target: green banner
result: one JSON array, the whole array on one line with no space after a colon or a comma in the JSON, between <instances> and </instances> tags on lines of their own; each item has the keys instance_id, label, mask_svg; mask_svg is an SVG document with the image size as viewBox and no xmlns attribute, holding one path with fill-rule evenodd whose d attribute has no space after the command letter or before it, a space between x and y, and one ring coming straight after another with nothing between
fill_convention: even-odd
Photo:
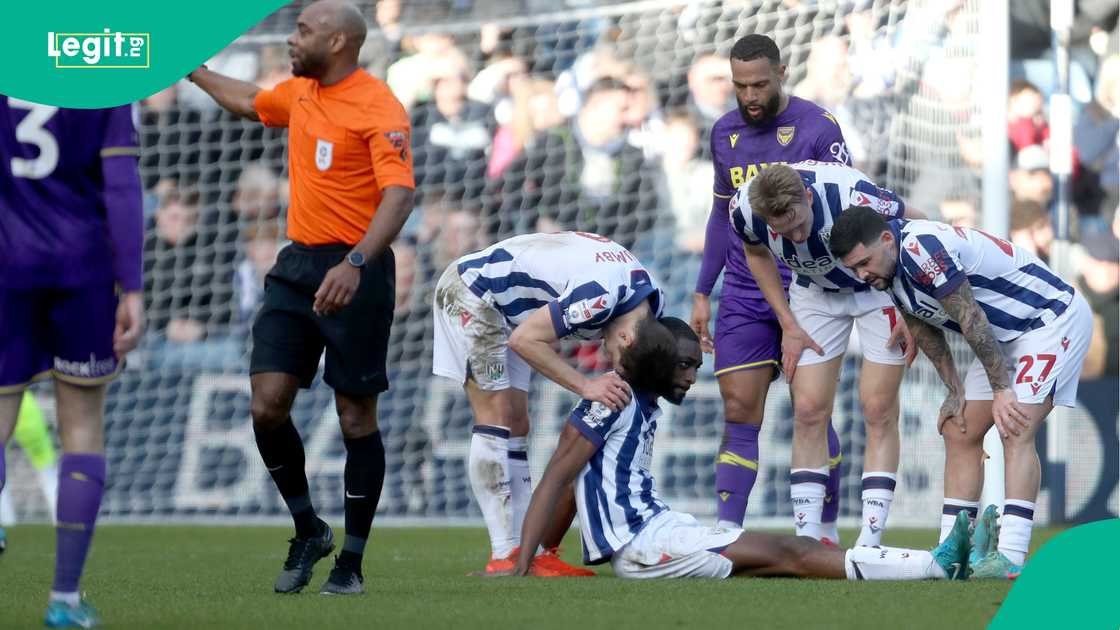
<instances>
[{"instance_id":1,"label":"green banner","mask_svg":"<svg viewBox=\"0 0 1120 630\"><path fill-rule=\"evenodd\" d=\"M1117 578L1117 568L1120 558L1117 543L1120 538L1120 519L1112 519L1079 526L1061 534L1047 543L1030 558L989 627L993 630L1022 630L1026 628L1076 628L1080 630L1100 629L1115 630L1120 627L1120 582Z\"/></svg>"},{"instance_id":2,"label":"green banner","mask_svg":"<svg viewBox=\"0 0 1120 630\"><path fill-rule=\"evenodd\" d=\"M7 60L0 74L0 94L49 105L83 108L108 107L136 101L163 89L188 73L277 9L287 4L286 0L194 0L187 2L153 2L149 0L112 0L97 2L86 0L61 0L44 4L32 1L6 3L4 8Z\"/></svg>"}]
</instances>

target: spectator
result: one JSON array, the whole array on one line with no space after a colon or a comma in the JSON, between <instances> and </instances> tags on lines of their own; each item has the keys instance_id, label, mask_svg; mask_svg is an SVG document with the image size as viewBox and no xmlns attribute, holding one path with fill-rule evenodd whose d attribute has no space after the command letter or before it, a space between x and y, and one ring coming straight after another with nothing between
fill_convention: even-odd
<instances>
[{"instance_id":1,"label":"spectator","mask_svg":"<svg viewBox=\"0 0 1120 630\"><path fill-rule=\"evenodd\" d=\"M376 27L368 31L366 39L359 53L359 63L365 66L368 72L385 81L389 67L401 57L403 29L400 22L401 8L401 0L377 0L374 14L374 20Z\"/></svg>"},{"instance_id":2,"label":"spectator","mask_svg":"<svg viewBox=\"0 0 1120 630\"><path fill-rule=\"evenodd\" d=\"M548 133L509 168L501 179L494 181L486 198L486 217L492 237L503 238L512 234L544 230L556 227L608 234L625 246L630 246L656 223L656 190L640 151L625 141L624 116L628 97L625 84L618 80L608 78L596 81L589 89L581 109L571 124Z\"/></svg>"},{"instance_id":3,"label":"spectator","mask_svg":"<svg viewBox=\"0 0 1120 630\"><path fill-rule=\"evenodd\" d=\"M665 122L658 105L657 97L653 83L648 74L631 65L621 79L625 84L629 95L624 116L624 124L627 129L627 140L631 145L642 149L644 157L648 160L656 159L665 147L663 140L666 131Z\"/></svg>"},{"instance_id":4,"label":"spectator","mask_svg":"<svg viewBox=\"0 0 1120 630\"><path fill-rule=\"evenodd\" d=\"M283 81L291 77L291 61L286 49L277 45L265 45L259 52L259 67L255 82L261 89L271 89Z\"/></svg>"},{"instance_id":5,"label":"spectator","mask_svg":"<svg viewBox=\"0 0 1120 630\"><path fill-rule=\"evenodd\" d=\"M1038 145L1030 145L1019 151L1016 157L1015 165L1009 176L1009 180L1013 199L1029 200L1037 202L1043 209L1050 210L1053 199L1053 182L1050 170L1048 153L1044 148Z\"/></svg>"},{"instance_id":6,"label":"spectator","mask_svg":"<svg viewBox=\"0 0 1120 630\"><path fill-rule=\"evenodd\" d=\"M1014 201L1011 208L1010 219L1009 239L1015 244L1029 252L1038 256L1045 262L1049 259L1051 245L1054 239L1054 232L1049 214L1037 201L1028 199L1019 199Z\"/></svg>"},{"instance_id":7,"label":"spectator","mask_svg":"<svg viewBox=\"0 0 1120 630\"><path fill-rule=\"evenodd\" d=\"M1082 379L1109 377L1114 383L1120 371L1120 243L1111 233L1101 231L1088 234L1082 241L1087 253L1081 266L1081 276L1078 281L1078 288L1089 302L1094 314L1094 328L1092 341L1082 371Z\"/></svg>"},{"instance_id":8,"label":"spectator","mask_svg":"<svg viewBox=\"0 0 1120 630\"><path fill-rule=\"evenodd\" d=\"M969 228L975 228L979 227L977 204L974 198L967 196L951 196L941 201L939 205L939 211L942 221L956 227Z\"/></svg>"},{"instance_id":9,"label":"spectator","mask_svg":"<svg viewBox=\"0 0 1120 630\"><path fill-rule=\"evenodd\" d=\"M733 89L731 78L730 66L726 57L712 54L698 56L691 66L687 75L687 82L689 93L687 107L699 123L701 131L701 145L704 149L704 156L710 159L710 131L716 120L728 111L734 108Z\"/></svg>"},{"instance_id":10,"label":"spectator","mask_svg":"<svg viewBox=\"0 0 1120 630\"><path fill-rule=\"evenodd\" d=\"M466 68L455 58L439 64L432 69L433 87L432 100L416 108L412 114L413 156L418 187L427 188L433 185L456 188L459 195L469 199L477 197L483 184L486 164L485 157L492 135L488 108L484 105L467 99L467 87Z\"/></svg>"},{"instance_id":11,"label":"spectator","mask_svg":"<svg viewBox=\"0 0 1120 630\"><path fill-rule=\"evenodd\" d=\"M853 88L853 80L848 58L848 47L844 40L837 36L826 36L813 42L806 65L806 77L793 89L793 94L821 106L833 114L842 130L846 144L854 165L861 169L865 167L867 156L865 144L853 120L852 113L847 104Z\"/></svg>"},{"instance_id":12,"label":"spectator","mask_svg":"<svg viewBox=\"0 0 1120 630\"><path fill-rule=\"evenodd\" d=\"M513 105L510 120L499 128L490 146L490 156L487 168L487 175L490 179L499 177L527 146L532 146L543 133L563 123L565 119L560 112L553 82L541 79L527 79L514 84L512 98Z\"/></svg>"},{"instance_id":13,"label":"spectator","mask_svg":"<svg viewBox=\"0 0 1120 630\"><path fill-rule=\"evenodd\" d=\"M425 102L431 98L432 85L433 81L432 70L451 64L461 64L465 75L466 57L454 45L454 41L448 33L429 31L424 33L408 37L401 48L412 52L390 65L386 71L386 80L395 95L406 109L410 110L418 103Z\"/></svg>"},{"instance_id":14,"label":"spectator","mask_svg":"<svg viewBox=\"0 0 1120 630\"><path fill-rule=\"evenodd\" d=\"M247 339L251 322L261 303L265 276L275 263L283 242L280 222L273 220L249 224L242 233L244 257L236 267L234 283L237 308L235 320L235 330L237 338Z\"/></svg>"},{"instance_id":15,"label":"spectator","mask_svg":"<svg viewBox=\"0 0 1120 630\"><path fill-rule=\"evenodd\" d=\"M659 179L664 185L662 206L670 208L675 221L674 236L675 248L680 251L701 255L704 246L706 225L711 206L710 196L696 193L709 188L714 176L712 161L701 158L700 133L695 120L686 111L670 115L665 122L665 130L661 139L664 144L660 160L661 173Z\"/></svg>"},{"instance_id":16,"label":"spectator","mask_svg":"<svg viewBox=\"0 0 1120 630\"><path fill-rule=\"evenodd\" d=\"M1113 55L1102 63L1094 100L1084 108L1073 130L1073 140L1079 156L1081 171L1074 183L1073 200L1081 214L1098 215L1107 212L1120 205L1120 154L1117 143L1117 137L1120 132L1120 55Z\"/></svg>"},{"instance_id":17,"label":"spectator","mask_svg":"<svg viewBox=\"0 0 1120 630\"><path fill-rule=\"evenodd\" d=\"M237 344L231 344L227 328L230 317L229 306L214 300L213 283L216 267L200 250L198 237L199 217L199 194L195 188L183 187L171 180L162 180L156 187L160 197L160 206L156 213L153 226L148 229L144 247L144 266L146 309L149 320L149 365L154 368L172 366L182 369L221 369L237 361L241 353Z\"/></svg>"},{"instance_id":18,"label":"spectator","mask_svg":"<svg viewBox=\"0 0 1120 630\"><path fill-rule=\"evenodd\" d=\"M1045 146L1049 139L1049 126L1044 113L1044 98L1040 90L1034 85L1024 80L1020 79L1012 82L1009 90L1008 113L1008 133L1009 139L1016 153L1032 145Z\"/></svg>"}]
</instances>

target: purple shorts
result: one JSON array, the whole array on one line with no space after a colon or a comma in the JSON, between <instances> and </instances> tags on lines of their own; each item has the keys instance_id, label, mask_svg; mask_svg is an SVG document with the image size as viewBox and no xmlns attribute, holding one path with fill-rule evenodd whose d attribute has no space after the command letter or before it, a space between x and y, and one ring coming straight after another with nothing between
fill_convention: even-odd
<instances>
[{"instance_id":1,"label":"purple shorts","mask_svg":"<svg viewBox=\"0 0 1120 630\"><path fill-rule=\"evenodd\" d=\"M771 310L764 300L740 300L721 300L716 320L714 350L714 374L718 377L741 370L772 367L780 371L781 361L781 329Z\"/></svg>"},{"instance_id":2,"label":"purple shorts","mask_svg":"<svg viewBox=\"0 0 1120 630\"><path fill-rule=\"evenodd\" d=\"M118 297L112 284L70 288L15 289L0 287L0 393L15 393L23 390L32 381L52 375L60 380L78 385L98 385L112 380L122 368L112 349L112 341Z\"/></svg>"}]
</instances>

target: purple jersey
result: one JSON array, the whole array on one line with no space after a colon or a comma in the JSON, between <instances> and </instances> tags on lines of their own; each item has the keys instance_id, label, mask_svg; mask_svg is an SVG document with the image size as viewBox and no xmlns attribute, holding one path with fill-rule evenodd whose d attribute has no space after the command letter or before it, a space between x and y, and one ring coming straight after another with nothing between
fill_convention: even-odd
<instances>
[{"instance_id":1,"label":"purple jersey","mask_svg":"<svg viewBox=\"0 0 1120 630\"><path fill-rule=\"evenodd\" d=\"M766 128L747 125L737 109L722 116L712 127L711 145L715 174L713 193L713 207L707 230L704 259L696 289L698 293L709 294L722 268L726 265L724 300L729 297L765 301L749 269L743 249L729 222L728 203L740 185L750 180L763 168L775 163L792 163L810 160L850 164L850 158L839 125L830 113L809 101L790 95L788 106ZM791 272L783 265L779 264L784 284L788 286Z\"/></svg>"},{"instance_id":2,"label":"purple jersey","mask_svg":"<svg viewBox=\"0 0 1120 630\"><path fill-rule=\"evenodd\" d=\"M0 95L0 286L11 288L74 287L117 282L125 292L142 289L142 195L137 168L138 144L131 106L83 110L42 105Z\"/></svg>"}]
</instances>

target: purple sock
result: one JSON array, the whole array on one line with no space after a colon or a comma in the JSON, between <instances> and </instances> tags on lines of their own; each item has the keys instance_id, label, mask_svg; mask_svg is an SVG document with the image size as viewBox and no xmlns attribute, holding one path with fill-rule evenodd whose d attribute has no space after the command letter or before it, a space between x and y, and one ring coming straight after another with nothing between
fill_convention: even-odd
<instances>
[{"instance_id":1,"label":"purple sock","mask_svg":"<svg viewBox=\"0 0 1120 630\"><path fill-rule=\"evenodd\" d=\"M829 481L826 485L826 497L821 519L821 523L833 523L837 521L839 509L839 498L841 475L841 453L839 437L834 428L830 419L828 426Z\"/></svg>"},{"instance_id":2,"label":"purple sock","mask_svg":"<svg viewBox=\"0 0 1120 630\"><path fill-rule=\"evenodd\" d=\"M718 501L718 521L741 525L744 519L748 498L757 478L759 452L758 439L760 427L755 425L727 422L725 426L725 441L717 459L716 478Z\"/></svg>"},{"instance_id":3,"label":"purple sock","mask_svg":"<svg viewBox=\"0 0 1120 630\"><path fill-rule=\"evenodd\" d=\"M103 494L106 472L106 463L103 455L87 453L64 453L60 462L57 513L57 529L56 566L53 591L63 593L77 592L81 575L93 535L96 520Z\"/></svg>"}]
</instances>

